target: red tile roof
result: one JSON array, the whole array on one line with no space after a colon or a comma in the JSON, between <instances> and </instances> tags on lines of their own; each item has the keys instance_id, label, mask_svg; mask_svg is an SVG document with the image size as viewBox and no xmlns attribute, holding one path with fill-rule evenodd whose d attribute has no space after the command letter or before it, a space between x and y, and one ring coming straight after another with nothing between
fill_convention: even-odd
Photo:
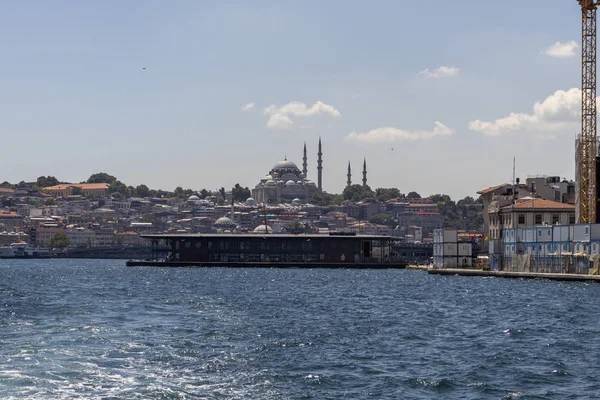
<instances>
[{"instance_id":1,"label":"red tile roof","mask_svg":"<svg viewBox=\"0 0 600 400\"><path fill-rule=\"evenodd\" d=\"M502 210L519 209L542 209L565 210L574 210L575 206L571 204L566 203L562 203L554 201L537 198L533 199L521 199L517 200L515 204L503 207Z\"/></svg>"},{"instance_id":2,"label":"red tile roof","mask_svg":"<svg viewBox=\"0 0 600 400\"><path fill-rule=\"evenodd\" d=\"M90 184L61 184L53 186L47 187L45 189L50 191L55 190L65 190L70 187L79 187L83 190L98 190L107 189L109 188L109 184L105 183L94 183Z\"/></svg>"},{"instance_id":3,"label":"red tile roof","mask_svg":"<svg viewBox=\"0 0 600 400\"><path fill-rule=\"evenodd\" d=\"M508 184L503 184L495 186L476 192L476 193L481 195L489 193L502 188L503 188L510 185Z\"/></svg>"}]
</instances>

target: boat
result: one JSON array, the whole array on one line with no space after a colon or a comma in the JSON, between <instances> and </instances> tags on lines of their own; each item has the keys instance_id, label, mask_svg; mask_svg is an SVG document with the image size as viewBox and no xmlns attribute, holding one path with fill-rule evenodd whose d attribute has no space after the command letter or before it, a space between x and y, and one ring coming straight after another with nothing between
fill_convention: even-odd
<instances>
[{"instance_id":1,"label":"boat","mask_svg":"<svg viewBox=\"0 0 600 400\"><path fill-rule=\"evenodd\" d=\"M0 247L0 258L42 258L51 256L50 250L45 248L38 248L30 246L28 243L18 242L20 243L14 243L9 246L4 247Z\"/></svg>"}]
</instances>

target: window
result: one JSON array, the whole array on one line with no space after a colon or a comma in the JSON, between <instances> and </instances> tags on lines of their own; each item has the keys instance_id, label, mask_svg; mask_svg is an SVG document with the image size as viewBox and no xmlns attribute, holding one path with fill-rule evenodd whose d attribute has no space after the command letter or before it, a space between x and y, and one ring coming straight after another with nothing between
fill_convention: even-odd
<instances>
[{"instance_id":1,"label":"window","mask_svg":"<svg viewBox=\"0 0 600 400\"><path fill-rule=\"evenodd\" d=\"M575 224L575 215L573 214L571 215L569 215L569 224Z\"/></svg>"},{"instance_id":2,"label":"window","mask_svg":"<svg viewBox=\"0 0 600 400\"><path fill-rule=\"evenodd\" d=\"M560 215L556 213L554 214L552 214L552 224L555 225L559 223L560 221Z\"/></svg>"},{"instance_id":3,"label":"window","mask_svg":"<svg viewBox=\"0 0 600 400\"><path fill-rule=\"evenodd\" d=\"M518 217L518 224L525 224L525 214L519 214Z\"/></svg>"},{"instance_id":4,"label":"window","mask_svg":"<svg viewBox=\"0 0 600 400\"><path fill-rule=\"evenodd\" d=\"M535 214L535 224L537 225L541 225L542 223L542 214Z\"/></svg>"}]
</instances>

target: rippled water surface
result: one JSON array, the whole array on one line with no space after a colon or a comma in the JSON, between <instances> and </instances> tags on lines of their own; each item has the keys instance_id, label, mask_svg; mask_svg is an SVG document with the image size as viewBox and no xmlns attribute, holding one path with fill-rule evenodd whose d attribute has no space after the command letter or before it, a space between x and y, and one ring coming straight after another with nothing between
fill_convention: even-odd
<instances>
[{"instance_id":1,"label":"rippled water surface","mask_svg":"<svg viewBox=\"0 0 600 400\"><path fill-rule=\"evenodd\" d=\"M600 284L431 276L419 271L383 270L212 269L127 268L123 261L71 260L0 260L0 399L40 398L175 399L296 399L503 398L556 399L600 397L599 363L600 359Z\"/></svg>"}]
</instances>

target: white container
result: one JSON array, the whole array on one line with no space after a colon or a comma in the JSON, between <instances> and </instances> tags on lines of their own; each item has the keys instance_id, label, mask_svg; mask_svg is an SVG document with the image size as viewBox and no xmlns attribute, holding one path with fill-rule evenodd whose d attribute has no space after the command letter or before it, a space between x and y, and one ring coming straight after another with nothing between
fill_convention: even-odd
<instances>
[{"instance_id":1,"label":"white container","mask_svg":"<svg viewBox=\"0 0 600 400\"><path fill-rule=\"evenodd\" d=\"M436 243L442 243L444 242L443 238L444 238L443 232L445 231L442 229L435 229L433 232L433 242Z\"/></svg>"},{"instance_id":2,"label":"white container","mask_svg":"<svg viewBox=\"0 0 600 400\"><path fill-rule=\"evenodd\" d=\"M553 231L553 241L556 242L567 242L571 240L571 237L570 232L572 228L572 226L566 225L555 225L552 227Z\"/></svg>"},{"instance_id":3,"label":"white container","mask_svg":"<svg viewBox=\"0 0 600 400\"><path fill-rule=\"evenodd\" d=\"M516 229L514 228L503 229L503 235L502 239L504 243L514 243L515 241L516 233Z\"/></svg>"},{"instance_id":4,"label":"white container","mask_svg":"<svg viewBox=\"0 0 600 400\"><path fill-rule=\"evenodd\" d=\"M573 232L572 241L575 242L588 242L590 239L590 224L580 224L578 225L574 225L573 228Z\"/></svg>"},{"instance_id":5,"label":"white container","mask_svg":"<svg viewBox=\"0 0 600 400\"><path fill-rule=\"evenodd\" d=\"M455 229L445 229L443 232L443 242L446 243L453 242L457 242L458 240L458 231Z\"/></svg>"},{"instance_id":6,"label":"white container","mask_svg":"<svg viewBox=\"0 0 600 400\"><path fill-rule=\"evenodd\" d=\"M575 254L582 253L586 253L587 247L587 243L581 242L576 242L574 243L573 244L573 253Z\"/></svg>"},{"instance_id":7,"label":"white container","mask_svg":"<svg viewBox=\"0 0 600 400\"><path fill-rule=\"evenodd\" d=\"M458 243L454 242L456 243L444 243L443 246L443 255L446 256L452 256L456 257L458 254Z\"/></svg>"},{"instance_id":8,"label":"white container","mask_svg":"<svg viewBox=\"0 0 600 400\"><path fill-rule=\"evenodd\" d=\"M541 227L537 227L537 242L552 242L553 227L551 226L543 226Z\"/></svg>"},{"instance_id":9,"label":"white container","mask_svg":"<svg viewBox=\"0 0 600 400\"><path fill-rule=\"evenodd\" d=\"M442 257L443 255L443 250L444 246L443 243L434 243L433 246L433 256L436 257Z\"/></svg>"},{"instance_id":10,"label":"white container","mask_svg":"<svg viewBox=\"0 0 600 400\"><path fill-rule=\"evenodd\" d=\"M459 257L458 260L458 267L463 268L469 268L473 266L472 259L471 257Z\"/></svg>"},{"instance_id":11,"label":"white container","mask_svg":"<svg viewBox=\"0 0 600 400\"><path fill-rule=\"evenodd\" d=\"M536 227L531 227L527 228L523 228L523 242L528 243L535 243L537 240L536 236L537 231Z\"/></svg>"},{"instance_id":12,"label":"white container","mask_svg":"<svg viewBox=\"0 0 600 400\"><path fill-rule=\"evenodd\" d=\"M498 245L499 247L499 243L497 240L493 239L490 239L488 243L488 253L491 254L496 254L499 252Z\"/></svg>"},{"instance_id":13,"label":"white container","mask_svg":"<svg viewBox=\"0 0 600 400\"><path fill-rule=\"evenodd\" d=\"M458 246L458 255L461 256L466 256L471 257L473 252L473 247L471 243L459 243Z\"/></svg>"},{"instance_id":14,"label":"white container","mask_svg":"<svg viewBox=\"0 0 600 400\"><path fill-rule=\"evenodd\" d=\"M444 268L457 268L458 264L457 257L444 257L443 260L444 260L443 263Z\"/></svg>"},{"instance_id":15,"label":"white container","mask_svg":"<svg viewBox=\"0 0 600 400\"><path fill-rule=\"evenodd\" d=\"M591 224L590 227L590 239L591 241L600 240L600 224Z\"/></svg>"}]
</instances>

